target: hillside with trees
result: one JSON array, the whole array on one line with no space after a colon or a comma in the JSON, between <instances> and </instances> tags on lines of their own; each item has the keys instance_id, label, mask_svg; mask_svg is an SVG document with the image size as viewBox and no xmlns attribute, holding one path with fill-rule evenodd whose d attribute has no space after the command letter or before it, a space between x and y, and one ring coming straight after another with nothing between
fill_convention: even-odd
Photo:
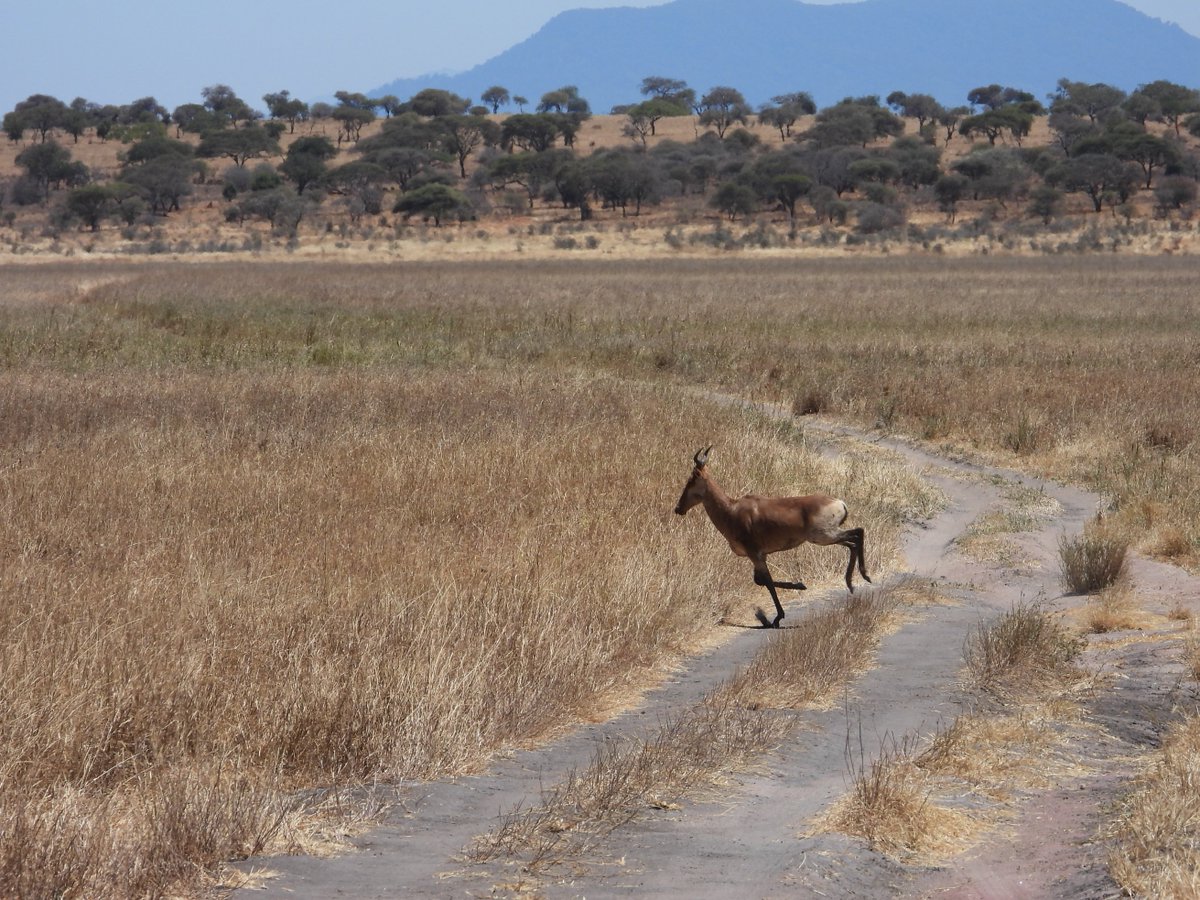
<instances>
[{"instance_id":1,"label":"hillside with trees","mask_svg":"<svg viewBox=\"0 0 1200 900\"><path fill-rule=\"evenodd\" d=\"M0 237L9 252L215 252L386 247L394 253L409 238L472 241L502 253L539 238L557 250L647 246L655 251L863 246L1056 252L1087 249L1175 252L1192 246L1200 167L1200 92L1188 85L1157 79L1127 91L1112 84L1063 79L1040 96L1020 86L986 83L971 88L951 107L926 92L848 97L822 107L802 85L784 84L758 105L732 84L696 88L680 77L649 75L607 115L598 116L577 86L565 85L528 100L519 83L488 86L477 102L445 90L425 89L405 98L338 91L335 104L303 101L284 90L261 97L262 110L221 83L204 88L198 101L167 110L149 96L118 107L34 94L3 115L6 140L0 159Z\"/></svg>"}]
</instances>

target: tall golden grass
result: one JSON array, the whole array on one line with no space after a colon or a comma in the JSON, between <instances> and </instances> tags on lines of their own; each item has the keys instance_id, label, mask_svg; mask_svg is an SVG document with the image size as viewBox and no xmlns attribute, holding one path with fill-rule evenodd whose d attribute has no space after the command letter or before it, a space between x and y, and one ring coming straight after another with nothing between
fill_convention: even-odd
<instances>
[{"instance_id":1,"label":"tall golden grass","mask_svg":"<svg viewBox=\"0 0 1200 900\"><path fill-rule=\"evenodd\" d=\"M695 643L715 621L714 602L735 588L724 556L704 551L700 535L670 528L667 473L685 468L671 451L701 439L666 395L587 380L546 380L524 385L504 375L300 374L19 376L5 382L0 485L1 684L0 781L4 785L0 872L7 884L45 876L29 840L81 855L65 877L68 892L153 893L178 872L161 872L163 857L205 862L262 848L279 826L287 787L382 778L418 778L470 768L497 746L531 740L595 709ZM704 432L737 432L736 415L714 411ZM214 809L249 820L209 826Z\"/></svg>"},{"instance_id":2,"label":"tall golden grass","mask_svg":"<svg viewBox=\"0 0 1200 900\"><path fill-rule=\"evenodd\" d=\"M248 269L234 272L146 273L81 294L62 271L59 290L2 309L0 405L0 757L0 882L19 894L136 895L173 891L219 860L293 842L298 787L428 777L476 768L499 747L529 743L623 701L704 640L732 595L754 591L748 573L699 519L682 524L670 511L696 446L716 442L728 471L780 492L817 482L847 497L874 537L873 562L886 563L909 509L895 500L919 482L874 463L825 463L774 425L674 387L632 384L570 365L532 366L524 353L464 355L455 345L473 332L485 343L514 308L453 313L394 306L390 273L368 273L379 294L343 303L321 278ZM836 580L841 554L811 552L804 563L814 582ZM893 485L891 497L870 496L872 482ZM539 340L513 326L504 341Z\"/></svg>"},{"instance_id":3,"label":"tall golden grass","mask_svg":"<svg viewBox=\"0 0 1200 900\"><path fill-rule=\"evenodd\" d=\"M931 507L914 480L855 457L821 464L796 433L703 398L716 389L790 403L816 389L829 413L1016 460L1006 435L1019 428L1022 464L1086 481L1111 495L1120 527L1193 560L1200 509L1195 442L1194 262L1084 259L1068 261L759 261L473 265L57 265L0 268L0 657L0 878L21 893L159 894L222 857L288 841L295 786L432 775L475 767L495 747L532 741L610 705L705 638L731 596L755 593L745 569L698 516L679 524L669 513L694 449L712 442L727 489L785 493L822 489L845 496L868 535L872 569L890 558L901 523ZM798 558L806 581L835 580L842 555L808 548Z\"/></svg>"},{"instance_id":4,"label":"tall golden grass","mask_svg":"<svg viewBox=\"0 0 1200 900\"><path fill-rule=\"evenodd\" d=\"M1192 258L1111 258L1094 255L1062 259L876 259L802 260L755 258L607 263L596 261L368 266L294 264L37 266L40 286L14 268L0 277L44 294L46 281L91 282L83 303L10 310L0 347L0 366L50 365L79 371L105 366L181 365L224 368L253 365L506 367L527 364L715 386L810 408L869 425L876 425L1088 485L1104 493L1115 510L1115 524L1141 549L1194 566L1200 541L1200 467L1197 463L1200 399L1193 335L1200 305L1194 287L1198 265Z\"/></svg>"}]
</instances>

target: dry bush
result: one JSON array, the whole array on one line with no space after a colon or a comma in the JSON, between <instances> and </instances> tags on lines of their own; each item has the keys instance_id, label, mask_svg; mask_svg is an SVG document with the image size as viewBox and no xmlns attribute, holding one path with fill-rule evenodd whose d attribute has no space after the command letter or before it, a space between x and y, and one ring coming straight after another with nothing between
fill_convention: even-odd
<instances>
[{"instance_id":1,"label":"dry bush","mask_svg":"<svg viewBox=\"0 0 1200 900\"><path fill-rule=\"evenodd\" d=\"M1200 682L1200 636L1193 634L1186 639L1183 652L1184 669L1186 676Z\"/></svg>"},{"instance_id":2,"label":"dry bush","mask_svg":"<svg viewBox=\"0 0 1200 900\"><path fill-rule=\"evenodd\" d=\"M820 387L812 387L797 395L792 402L791 410L794 416L804 416L820 414L829 410L831 406L831 398L827 389Z\"/></svg>"},{"instance_id":3,"label":"dry bush","mask_svg":"<svg viewBox=\"0 0 1200 900\"><path fill-rule=\"evenodd\" d=\"M1088 594L1102 590L1116 584L1123 574L1129 545L1127 540L1102 528L1089 527L1078 537L1060 536L1059 551L1062 583L1065 590L1071 593Z\"/></svg>"},{"instance_id":4,"label":"dry bush","mask_svg":"<svg viewBox=\"0 0 1200 900\"><path fill-rule=\"evenodd\" d=\"M1194 627L1195 614L1192 609L1181 600L1176 600L1168 610L1167 615L1168 619L1189 623L1189 627Z\"/></svg>"},{"instance_id":5,"label":"dry bush","mask_svg":"<svg viewBox=\"0 0 1200 900\"><path fill-rule=\"evenodd\" d=\"M1065 748L1079 738L1081 709L1068 695L1078 685L1080 673L1072 662L1081 645L1040 609L1022 605L969 637L963 656L974 688L987 696L983 713L961 715L936 732L923 749L915 735L887 743L876 758L867 763L860 738L857 758L848 739L847 758L853 786L816 825L818 831L837 831L865 838L873 848L903 861L939 866L974 843L980 835L1006 816L1006 806L1018 790L1048 787L1055 779L1077 774L1079 768Z\"/></svg>"},{"instance_id":6,"label":"dry bush","mask_svg":"<svg viewBox=\"0 0 1200 900\"><path fill-rule=\"evenodd\" d=\"M1200 718L1192 717L1175 726L1169 734L1160 753L1115 818L1109 836L1114 845L1109 858L1109 868L1114 878L1129 895L1136 896L1179 899L1200 897L1200 769Z\"/></svg>"},{"instance_id":7,"label":"dry bush","mask_svg":"<svg viewBox=\"0 0 1200 900\"><path fill-rule=\"evenodd\" d=\"M989 624L972 630L965 643L964 660L970 686L974 689L999 699L1017 697L1044 690L1046 685L1074 679L1078 672L1074 663L1084 644L1039 605L1021 602Z\"/></svg>"},{"instance_id":8,"label":"dry bush","mask_svg":"<svg viewBox=\"0 0 1200 900\"><path fill-rule=\"evenodd\" d=\"M1168 526L1159 530L1157 538L1151 545L1149 549L1154 555L1168 560L1183 561L1193 552L1194 544L1180 527Z\"/></svg>"},{"instance_id":9,"label":"dry bush","mask_svg":"<svg viewBox=\"0 0 1200 900\"><path fill-rule=\"evenodd\" d=\"M1139 627L1139 618L1132 591L1128 585L1122 582L1108 587L1089 597L1084 617L1084 626L1088 632L1098 634L1131 629Z\"/></svg>"},{"instance_id":10,"label":"dry bush","mask_svg":"<svg viewBox=\"0 0 1200 900\"><path fill-rule=\"evenodd\" d=\"M864 755L860 736L857 756L851 743L847 741L847 763L853 782L850 792L836 803L816 826L818 831L835 831L864 838L873 850L909 862L933 862L951 854L979 831L978 818L963 810L954 809L938 802L933 795L934 785L918 765L915 738L886 742L880 753L868 763Z\"/></svg>"}]
</instances>

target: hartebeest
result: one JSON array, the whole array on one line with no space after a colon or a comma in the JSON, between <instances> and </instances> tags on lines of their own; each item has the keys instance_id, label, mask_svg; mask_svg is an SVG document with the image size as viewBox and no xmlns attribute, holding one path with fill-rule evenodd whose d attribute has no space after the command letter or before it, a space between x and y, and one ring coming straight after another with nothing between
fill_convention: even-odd
<instances>
[{"instance_id":1,"label":"hartebeest","mask_svg":"<svg viewBox=\"0 0 1200 900\"><path fill-rule=\"evenodd\" d=\"M777 628L785 614L776 589L806 590L802 582L779 582L772 579L766 560L767 554L795 548L805 543L846 546L851 552L845 576L846 585L853 594L852 574L856 563L861 576L870 584L864 561L864 532L862 528L842 529L849 513L844 501L821 494L791 497L766 497L747 495L735 500L727 495L705 469L712 446L694 455L694 469L675 508L675 513L682 516L698 503L702 503L712 523L725 538L736 555L749 558L753 562L755 583L768 589L776 609L776 618L770 623L761 608L755 612L763 626Z\"/></svg>"}]
</instances>

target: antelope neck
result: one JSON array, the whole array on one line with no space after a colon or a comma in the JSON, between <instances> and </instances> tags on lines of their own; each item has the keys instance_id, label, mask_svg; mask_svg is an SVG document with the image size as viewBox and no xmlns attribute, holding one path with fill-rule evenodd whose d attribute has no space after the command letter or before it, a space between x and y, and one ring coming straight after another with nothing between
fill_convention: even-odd
<instances>
[{"instance_id":1,"label":"antelope neck","mask_svg":"<svg viewBox=\"0 0 1200 900\"><path fill-rule=\"evenodd\" d=\"M716 481L706 473L702 473L706 488L701 500L706 512L712 522L720 528L720 524L729 521L732 502Z\"/></svg>"}]
</instances>

